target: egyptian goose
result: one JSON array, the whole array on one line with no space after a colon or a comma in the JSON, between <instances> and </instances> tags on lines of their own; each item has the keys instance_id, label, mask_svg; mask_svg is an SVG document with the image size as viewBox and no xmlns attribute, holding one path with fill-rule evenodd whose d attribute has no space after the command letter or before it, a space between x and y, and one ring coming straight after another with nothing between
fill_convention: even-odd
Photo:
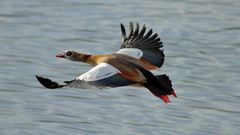
<instances>
[{"instance_id":1,"label":"egyptian goose","mask_svg":"<svg viewBox=\"0 0 240 135\"><path fill-rule=\"evenodd\" d=\"M38 76L36 76L38 80L41 84L47 88L52 89L60 88L65 87L71 87L84 89L91 88L106 88L126 86L131 86L144 87L151 91L153 95L160 98L166 103L170 102L168 95L172 95L176 97L176 93L174 91L172 87L171 81L166 74L160 75L155 75L148 70L154 70L161 67L163 64L165 55L161 49L163 46L161 41L157 34L153 34L152 28L146 32L146 28L144 24L140 30L138 22L136 23L135 30L132 22L131 21L129 26L130 32L128 36L126 34L125 28L123 24L121 24L122 39L122 43L120 49L115 53L103 55L94 55L81 53L74 51L65 51L60 54L56 55L56 57L68 59L74 61L78 61L90 64L90 65L94 66L92 69L73 80L63 82L66 84L59 84L49 79Z\"/></svg>"}]
</instances>

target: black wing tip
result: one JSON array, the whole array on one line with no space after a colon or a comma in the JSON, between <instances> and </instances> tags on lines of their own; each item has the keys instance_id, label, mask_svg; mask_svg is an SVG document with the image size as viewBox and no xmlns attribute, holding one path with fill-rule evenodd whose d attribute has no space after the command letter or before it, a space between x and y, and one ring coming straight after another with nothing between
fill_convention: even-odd
<instances>
[{"instance_id":1,"label":"black wing tip","mask_svg":"<svg viewBox=\"0 0 240 135\"><path fill-rule=\"evenodd\" d=\"M49 79L41 77L37 75L36 76L37 80L45 87L50 89L54 89L63 87L65 85L60 85L56 82L54 82Z\"/></svg>"},{"instance_id":2,"label":"black wing tip","mask_svg":"<svg viewBox=\"0 0 240 135\"><path fill-rule=\"evenodd\" d=\"M44 78L37 75L35 75L35 76L40 83L43 82L41 81L45 79Z\"/></svg>"},{"instance_id":3,"label":"black wing tip","mask_svg":"<svg viewBox=\"0 0 240 135\"><path fill-rule=\"evenodd\" d=\"M124 25L122 23L120 24L121 28L122 37L122 41L123 43L126 39L126 33Z\"/></svg>"},{"instance_id":4,"label":"black wing tip","mask_svg":"<svg viewBox=\"0 0 240 135\"><path fill-rule=\"evenodd\" d=\"M125 29L124 25L121 23L120 24L120 25L122 32L124 28Z\"/></svg>"},{"instance_id":5,"label":"black wing tip","mask_svg":"<svg viewBox=\"0 0 240 135\"><path fill-rule=\"evenodd\" d=\"M147 28L145 24L144 23L140 29L140 27L139 22L133 23L131 20L129 24L129 29L128 36L126 36L127 34L126 30L125 32L125 28L123 24L124 23L121 23L122 39L122 44L121 48L133 48L150 49L154 48L158 49L163 47L161 40L161 39L157 33L153 32L152 28L147 30Z\"/></svg>"}]
</instances>

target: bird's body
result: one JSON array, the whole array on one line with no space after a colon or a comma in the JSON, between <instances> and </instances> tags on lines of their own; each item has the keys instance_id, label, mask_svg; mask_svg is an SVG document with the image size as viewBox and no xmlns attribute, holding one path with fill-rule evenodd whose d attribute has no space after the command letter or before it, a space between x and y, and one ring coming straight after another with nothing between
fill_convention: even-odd
<instances>
[{"instance_id":1,"label":"bird's body","mask_svg":"<svg viewBox=\"0 0 240 135\"><path fill-rule=\"evenodd\" d=\"M140 72L139 72L133 67L129 65L129 62L132 63L136 64L144 68L149 70L153 70L157 68L156 66L143 59L139 59L129 56L125 54L121 54L113 53L114 54L102 55L91 55L91 56L87 58L85 62L93 66L95 66L101 63L107 63L113 66L118 69L121 73L120 76L127 78L131 80L137 81L138 80L142 80L143 77Z\"/></svg>"},{"instance_id":2,"label":"bird's body","mask_svg":"<svg viewBox=\"0 0 240 135\"><path fill-rule=\"evenodd\" d=\"M152 30L150 30L145 34L146 27L144 25L140 32L138 22L134 31L132 22L130 25L130 32L128 37L126 36L125 29L123 25L121 25L122 35L122 44L120 50L115 53L103 55L97 55L85 54L73 51L66 51L56 56L74 61L78 61L86 63L92 65L93 67L92 69L71 81L66 81L64 85L59 85L59 84L48 79L37 76L37 78L42 85L48 88L59 88L63 87L88 88L93 87L100 88L115 87L126 86L130 85L133 86L144 87L148 89L156 96L160 98L165 102L170 102L168 95L176 95L172 87L171 81L167 75L159 75L155 76L148 70L154 70L162 66L165 56L163 52L160 48L162 47L162 43L156 34L152 34Z\"/></svg>"}]
</instances>

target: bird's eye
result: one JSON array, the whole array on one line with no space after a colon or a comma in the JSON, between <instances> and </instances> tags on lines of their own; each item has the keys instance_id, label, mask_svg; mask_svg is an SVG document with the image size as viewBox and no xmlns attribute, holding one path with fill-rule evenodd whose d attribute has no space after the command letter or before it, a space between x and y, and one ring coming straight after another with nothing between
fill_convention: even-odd
<instances>
[{"instance_id":1,"label":"bird's eye","mask_svg":"<svg viewBox=\"0 0 240 135\"><path fill-rule=\"evenodd\" d=\"M71 56L72 54L72 52L71 51L67 51L66 54L67 56Z\"/></svg>"}]
</instances>

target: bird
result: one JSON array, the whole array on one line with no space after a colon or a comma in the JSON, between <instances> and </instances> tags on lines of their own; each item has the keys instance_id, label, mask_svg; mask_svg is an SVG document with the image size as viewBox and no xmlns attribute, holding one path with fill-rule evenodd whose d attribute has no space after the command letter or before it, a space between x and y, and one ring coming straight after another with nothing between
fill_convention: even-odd
<instances>
[{"instance_id":1,"label":"bird","mask_svg":"<svg viewBox=\"0 0 240 135\"><path fill-rule=\"evenodd\" d=\"M141 87L148 89L153 95L163 100L163 102L168 103L170 102L169 96L171 95L177 97L172 85L170 78L165 74L158 75L154 75L150 70L155 70L162 67L165 57L163 50L163 44L160 38L157 33L154 33L152 29L147 30L145 24L140 27L139 23L137 21L136 23L130 22L129 27L129 34L126 33L125 27L122 23L120 24L121 32L121 37L122 39L120 48L117 52L106 54L87 54L71 50L64 51L56 55L56 57L61 58L68 59L68 60L86 63L92 66L93 68L74 79L69 81L64 81L64 83L60 84L49 79L36 75L37 80L45 87L49 89L56 89L66 87L78 88L83 89L95 88L100 89L113 88L126 86Z\"/></svg>"}]
</instances>

